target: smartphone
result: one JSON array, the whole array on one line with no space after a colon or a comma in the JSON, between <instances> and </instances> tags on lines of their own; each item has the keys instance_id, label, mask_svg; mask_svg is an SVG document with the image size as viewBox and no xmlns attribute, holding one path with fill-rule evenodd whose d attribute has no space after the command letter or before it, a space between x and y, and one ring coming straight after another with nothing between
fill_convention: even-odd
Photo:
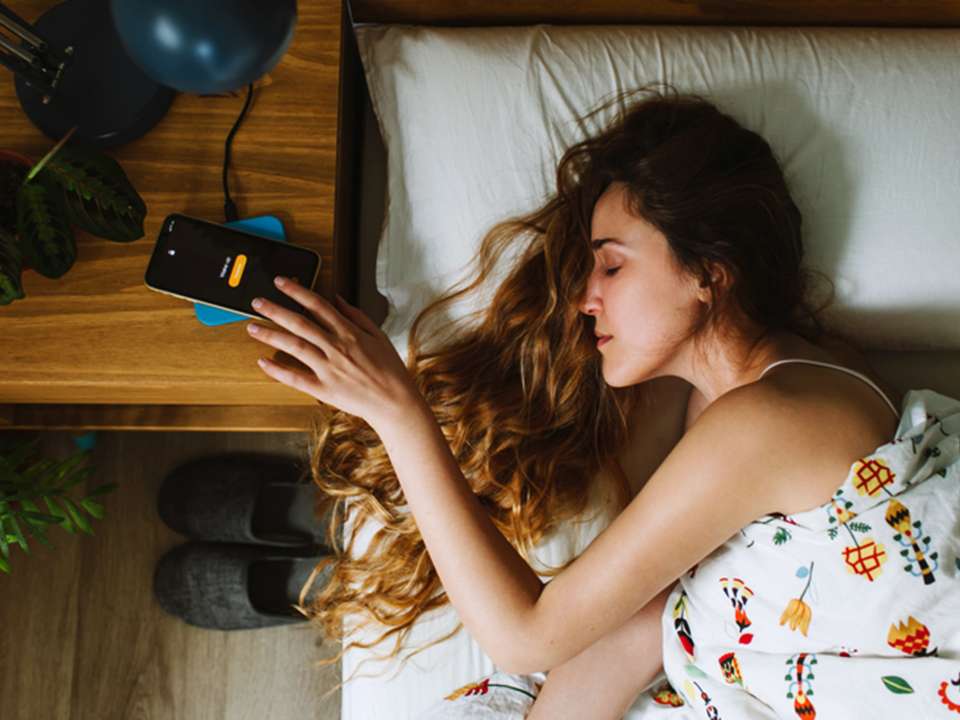
<instances>
[{"instance_id":1,"label":"smartphone","mask_svg":"<svg viewBox=\"0 0 960 720\"><path fill-rule=\"evenodd\" d=\"M266 238L241 230L174 212L165 218L145 274L145 283L150 289L184 299L209 305L257 319L269 319L254 310L250 303L256 297L263 297L300 314L305 314L305 308L278 289L272 281L278 274L293 279L308 290L314 287L321 265L321 256L312 249Z\"/></svg>"}]
</instances>

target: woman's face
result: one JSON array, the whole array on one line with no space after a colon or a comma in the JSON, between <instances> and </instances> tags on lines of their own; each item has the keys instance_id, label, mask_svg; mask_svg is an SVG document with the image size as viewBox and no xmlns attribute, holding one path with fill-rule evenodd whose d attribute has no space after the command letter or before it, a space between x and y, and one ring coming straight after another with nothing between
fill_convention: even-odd
<instances>
[{"instance_id":1,"label":"woman's face","mask_svg":"<svg viewBox=\"0 0 960 720\"><path fill-rule=\"evenodd\" d=\"M592 215L591 232L595 260L579 310L585 314L594 316L594 332L612 337L599 347L604 378L612 387L627 387L659 376L682 374L682 350L678 345L696 318L698 301L707 297L692 277L680 274L673 264L666 238L653 226L628 212L623 183L613 183L598 199Z\"/></svg>"}]
</instances>

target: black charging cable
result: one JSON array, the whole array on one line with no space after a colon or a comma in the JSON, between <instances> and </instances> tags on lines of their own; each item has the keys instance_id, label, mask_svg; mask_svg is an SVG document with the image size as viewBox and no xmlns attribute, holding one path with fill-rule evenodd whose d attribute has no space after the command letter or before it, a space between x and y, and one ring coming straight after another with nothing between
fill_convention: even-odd
<instances>
[{"instance_id":1,"label":"black charging cable","mask_svg":"<svg viewBox=\"0 0 960 720\"><path fill-rule=\"evenodd\" d=\"M238 212L235 204L230 196L228 186L228 170L230 158L230 152L232 140L247 111L252 99L254 85L251 82L248 86L247 97L241 112L233 127L227 137L225 145L225 153L222 178L223 187L225 199L224 211L226 222L232 222L238 220Z\"/></svg>"}]
</instances>

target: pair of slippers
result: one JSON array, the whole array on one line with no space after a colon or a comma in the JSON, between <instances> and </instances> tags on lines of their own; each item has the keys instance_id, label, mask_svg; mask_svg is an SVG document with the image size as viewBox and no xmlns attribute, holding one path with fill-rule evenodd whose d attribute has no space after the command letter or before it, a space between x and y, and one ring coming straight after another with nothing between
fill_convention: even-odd
<instances>
[{"instance_id":1,"label":"pair of slippers","mask_svg":"<svg viewBox=\"0 0 960 720\"><path fill-rule=\"evenodd\" d=\"M178 466L165 477L157 497L157 511L166 526L192 539L170 550L157 562L153 582L154 595L164 610L189 624L208 629L231 630L259 628L307 621L307 617L297 609L300 592L319 562L326 556L325 539L330 517L317 518L314 511L317 491L299 461L276 453L230 452L200 457ZM329 579L330 565L325 566L313 581L311 593L323 588Z\"/></svg>"}]
</instances>

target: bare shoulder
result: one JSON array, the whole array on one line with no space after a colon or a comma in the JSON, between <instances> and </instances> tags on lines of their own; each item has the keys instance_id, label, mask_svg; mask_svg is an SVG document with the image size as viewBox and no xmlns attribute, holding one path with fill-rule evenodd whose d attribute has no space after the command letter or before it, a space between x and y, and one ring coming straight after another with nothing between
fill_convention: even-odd
<instances>
[{"instance_id":1,"label":"bare shoulder","mask_svg":"<svg viewBox=\"0 0 960 720\"><path fill-rule=\"evenodd\" d=\"M761 381L739 387L721 397L704 411L703 420L712 417L705 440L720 445L732 434L740 432L757 433L761 447L767 448L760 460L767 478L778 486L771 495L780 499L777 512L792 514L814 508L828 501L846 477L852 464L892 438L895 420L879 396L861 381L843 373L814 366L792 365L793 370L802 367L813 375L797 383L797 372L791 373L789 382L775 379L772 373ZM863 390L874 395L865 404Z\"/></svg>"},{"instance_id":2,"label":"bare shoulder","mask_svg":"<svg viewBox=\"0 0 960 720\"><path fill-rule=\"evenodd\" d=\"M728 432L743 431L749 428L755 433L762 433L767 440L776 439L776 435L766 435L771 432L781 432L794 427L800 418L801 406L795 403L790 393L776 383L758 381L734 388L704 407L700 413L702 422L696 423L708 426L710 434L723 432L726 427Z\"/></svg>"},{"instance_id":3,"label":"bare shoulder","mask_svg":"<svg viewBox=\"0 0 960 720\"><path fill-rule=\"evenodd\" d=\"M748 522L767 513L780 512L795 499L790 486L804 464L809 472L809 460L817 455L813 448L817 439L809 433L798 432L798 428L814 426L807 405L792 403L787 393L776 385L754 382L731 390L704 407L663 466L672 477L699 467L712 484L725 485L720 494L743 503L749 498L757 513ZM840 481L834 481L826 493L828 498Z\"/></svg>"}]
</instances>

